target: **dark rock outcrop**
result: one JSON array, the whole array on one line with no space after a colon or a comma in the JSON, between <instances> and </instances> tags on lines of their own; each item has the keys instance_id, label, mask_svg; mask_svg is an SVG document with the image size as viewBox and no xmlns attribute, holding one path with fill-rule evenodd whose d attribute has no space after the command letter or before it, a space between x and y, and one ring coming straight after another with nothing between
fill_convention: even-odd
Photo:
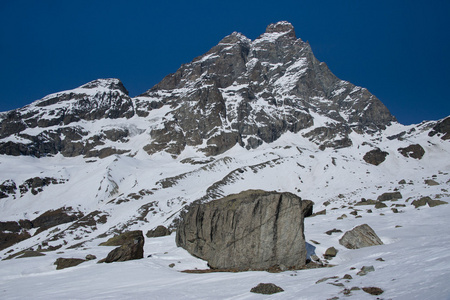
<instances>
[{"instance_id":1,"label":"dark rock outcrop","mask_svg":"<svg viewBox=\"0 0 450 300\"><path fill-rule=\"evenodd\" d=\"M402 198L402 194L399 192L386 192L379 196L378 196L377 200L380 201L395 201Z\"/></svg>"},{"instance_id":2,"label":"dark rock outcrop","mask_svg":"<svg viewBox=\"0 0 450 300\"><path fill-rule=\"evenodd\" d=\"M55 268L58 270L76 266L86 261L87 260L75 258L59 258L55 261L54 265L58 266Z\"/></svg>"},{"instance_id":3,"label":"dark rock outcrop","mask_svg":"<svg viewBox=\"0 0 450 300\"><path fill-rule=\"evenodd\" d=\"M416 208L427 205L430 207L438 206L439 205L448 204L447 202L440 200L434 200L427 196L425 197L423 197L417 200L412 201L411 204L412 205Z\"/></svg>"},{"instance_id":4,"label":"dark rock outcrop","mask_svg":"<svg viewBox=\"0 0 450 300\"><path fill-rule=\"evenodd\" d=\"M305 265L306 259L306 250L303 229L304 207L300 198L293 194L251 190L203 204L194 204L183 214L177 230L176 240L177 246L182 247L195 256L207 260L211 269L266 270L274 267L299 268Z\"/></svg>"},{"instance_id":5,"label":"dark rock outcrop","mask_svg":"<svg viewBox=\"0 0 450 300\"><path fill-rule=\"evenodd\" d=\"M365 247L373 246L378 245L382 245L383 243L371 227L366 224L362 224L349 231L347 231L339 241L340 244L349 249L357 249Z\"/></svg>"},{"instance_id":6,"label":"dark rock outcrop","mask_svg":"<svg viewBox=\"0 0 450 300\"><path fill-rule=\"evenodd\" d=\"M116 248L109 253L106 258L99 261L108 263L115 262L125 261L129 260L140 259L144 257L144 252L143 248L144 244L144 237L142 231L138 230L124 233L118 236L114 237L110 239L106 242L99 245L106 246L121 246Z\"/></svg>"},{"instance_id":7,"label":"dark rock outcrop","mask_svg":"<svg viewBox=\"0 0 450 300\"><path fill-rule=\"evenodd\" d=\"M399 148L398 150L403 156L417 159L421 159L425 153L425 151L421 145L419 144L418 144L409 145L409 146L405 148Z\"/></svg>"},{"instance_id":8,"label":"dark rock outcrop","mask_svg":"<svg viewBox=\"0 0 450 300\"><path fill-rule=\"evenodd\" d=\"M442 135L441 139L446 140L450 139L450 117L447 117L436 124L429 133L429 136L433 136L439 133L439 134L443 134Z\"/></svg>"},{"instance_id":9,"label":"dark rock outcrop","mask_svg":"<svg viewBox=\"0 0 450 300\"><path fill-rule=\"evenodd\" d=\"M366 153L363 158L364 161L370 164L372 164L376 166L380 164L385 161L386 157L389 153L381 150L379 149L375 149Z\"/></svg>"},{"instance_id":10,"label":"dark rock outcrop","mask_svg":"<svg viewBox=\"0 0 450 300\"><path fill-rule=\"evenodd\" d=\"M160 225L153 229L148 231L146 235L149 238L155 237L159 237L166 236L171 234L171 232L169 229L162 225Z\"/></svg>"}]
</instances>

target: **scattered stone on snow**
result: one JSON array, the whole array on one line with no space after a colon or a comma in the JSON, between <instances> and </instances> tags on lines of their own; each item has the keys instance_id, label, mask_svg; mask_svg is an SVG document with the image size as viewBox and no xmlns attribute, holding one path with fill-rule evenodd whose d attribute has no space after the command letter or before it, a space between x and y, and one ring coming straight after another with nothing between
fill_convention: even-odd
<instances>
[{"instance_id":1,"label":"scattered stone on snow","mask_svg":"<svg viewBox=\"0 0 450 300\"><path fill-rule=\"evenodd\" d=\"M321 283L331 279L337 279L340 277L336 276L331 276L333 277L326 277L321 279L317 281L316 282L315 284Z\"/></svg>"},{"instance_id":2,"label":"scattered stone on snow","mask_svg":"<svg viewBox=\"0 0 450 300\"><path fill-rule=\"evenodd\" d=\"M347 231L339 241L340 244L349 249L357 249L365 247L373 246L378 245L382 245L383 243L370 226L366 224L363 224L356 227L349 231Z\"/></svg>"},{"instance_id":3,"label":"scattered stone on snow","mask_svg":"<svg viewBox=\"0 0 450 300\"><path fill-rule=\"evenodd\" d=\"M350 280L354 278L349 274L345 274L343 277L343 279L345 279Z\"/></svg>"},{"instance_id":4,"label":"scattered stone on snow","mask_svg":"<svg viewBox=\"0 0 450 300\"><path fill-rule=\"evenodd\" d=\"M76 266L86 261L87 260L75 258L59 258L55 261L54 265L58 266L55 268L58 270L62 269Z\"/></svg>"},{"instance_id":5,"label":"scattered stone on snow","mask_svg":"<svg viewBox=\"0 0 450 300\"><path fill-rule=\"evenodd\" d=\"M430 186L434 186L439 185L439 183L432 179L428 179L424 181L425 183L426 184Z\"/></svg>"},{"instance_id":6,"label":"scattered stone on snow","mask_svg":"<svg viewBox=\"0 0 450 300\"><path fill-rule=\"evenodd\" d=\"M146 235L149 238L166 236L171 234L170 230L164 226L163 225L159 225L154 229L148 231Z\"/></svg>"},{"instance_id":7,"label":"scattered stone on snow","mask_svg":"<svg viewBox=\"0 0 450 300\"><path fill-rule=\"evenodd\" d=\"M141 230L126 232L118 236L111 238L106 242L99 245L106 246L114 246L121 245L113 250L107 255L107 257L99 261L99 263L105 262L107 263L139 259L144 258L144 252L143 248L144 244L144 238L143 234Z\"/></svg>"},{"instance_id":8,"label":"scattered stone on snow","mask_svg":"<svg viewBox=\"0 0 450 300\"><path fill-rule=\"evenodd\" d=\"M372 295L380 295L384 292L381 288L375 287L363 287L362 289L363 291Z\"/></svg>"},{"instance_id":9,"label":"scattered stone on snow","mask_svg":"<svg viewBox=\"0 0 450 300\"><path fill-rule=\"evenodd\" d=\"M325 252L324 256L326 259L330 259L336 256L338 252L338 250L337 249L333 247L329 247Z\"/></svg>"},{"instance_id":10,"label":"scattered stone on snow","mask_svg":"<svg viewBox=\"0 0 450 300\"><path fill-rule=\"evenodd\" d=\"M24 251L22 255L21 255L16 258L25 258L32 257L45 256L45 254L41 252L37 251L29 250L25 250L27 251Z\"/></svg>"},{"instance_id":11,"label":"scattered stone on snow","mask_svg":"<svg viewBox=\"0 0 450 300\"><path fill-rule=\"evenodd\" d=\"M334 229L324 232L328 235L332 235L334 233L342 233L342 230L334 228Z\"/></svg>"},{"instance_id":12,"label":"scattered stone on snow","mask_svg":"<svg viewBox=\"0 0 450 300\"><path fill-rule=\"evenodd\" d=\"M417 200L412 201L411 204L412 205L416 208L427 205L430 207L438 206L439 205L447 204L449 203L441 200L434 200L427 196L425 197L423 197Z\"/></svg>"},{"instance_id":13,"label":"scattered stone on snow","mask_svg":"<svg viewBox=\"0 0 450 300\"><path fill-rule=\"evenodd\" d=\"M387 207L387 205L382 202L378 202L375 204L375 208L378 209Z\"/></svg>"},{"instance_id":14,"label":"scattered stone on snow","mask_svg":"<svg viewBox=\"0 0 450 300\"><path fill-rule=\"evenodd\" d=\"M406 181L403 179L399 181L398 184L402 184L402 185L406 184Z\"/></svg>"},{"instance_id":15,"label":"scattered stone on snow","mask_svg":"<svg viewBox=\"0 0 450 300\"><path fill-rule=\"evenodd\" d=\"M172 264L169 264L170 269L171 268L175 267L175 263L170 263Z\"/></svg>"},{"instance_id":16,"label":"scattered stone on snow","mask_svg":"<svg viewBox=\"0 0 450 300\"><path fill-rule=\"evenodd\" d=\"M259 283L257 286L252 288L250 292L254 293L265 294L269 295L284 291L282 288L272 283Z\"/></svg>"},{"instance_id":17,"label":"scattered stone on snow","mask_svg":"<svg viewBox=\"0 0 450 300\"><path fill-rule=\"evenodd\" d=\"M292 193L285 193L269 192L258 190L250 190L203 204L194 204L181 216L181 220L177 230L176 239L177 246L182 247L194 256L207 260L209 265L212 269L265 270L283 265L290 269L297 269L306 265L306 249L303 230L304 208L303 200Z\"/></svg>"},{"instance_id":18,"label":"scattered stone on snow","mask_svg":"<svg viewBox=\"0 0 450 300\"><path fill-rule=\"evenodd\" d=\"M85 259L88 260L95 260L97 257L95 255L89 254L87 255L86 255Z\"/></svg>"},{"instance_id":19,"label":"scattered stone on snow","mask_svg":"<svg viewBox=\"0 0 450 300\"><path fill-rule=\"evenodd\" d=\"M402 194L400 192L396 191L397 192L388 192L384 193L377 198L378 201L397 201L397 200L402 198Z\"/></svg>"}]
</instances>

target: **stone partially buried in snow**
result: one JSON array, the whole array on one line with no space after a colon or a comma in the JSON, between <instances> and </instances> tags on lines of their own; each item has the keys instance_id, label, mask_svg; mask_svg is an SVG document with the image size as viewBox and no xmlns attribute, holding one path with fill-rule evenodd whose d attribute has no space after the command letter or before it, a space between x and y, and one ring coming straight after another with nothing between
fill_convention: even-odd
<instances>
[{"instance_id":1,"label":"stone partially buried in snow","mask_svg":"<svg viewBox=\"0 0 450 300\"><path fill-rule=\"evenodd\" d=\"M301 268L306 262L306 249L304 237L304 226L303 222L306 204L297 196L293 194L250 190L203 204L194 204L181 216L181 220L177 230L176 240L177 246L182 247L195 256L208 261L209 266L213 269L256 270L265 270L276 267L284 266L289 269Z\"/></svg>"},{"instance_id":2,"label":"stone partially buried in snow","mask_svg":"<svg viewBox=\"0 0 450 300\"><path fill-rule=\"evenodd\" d=\"M377 166L383 162L385 161L386 157L389 153L381 150L379 149L375 149L368 152L364 155L363 160L368 163Z\"/></svg>"},{"instance_id":3,"label":"stone partially buried in snow","mask_svg":"<svg viewBox=\"0 0 450 300\"><path fill-rule=\"evenodd\" d=\"M282 288L272 283L261 283L257 285L258 286L252 288L250 292L254 293L265 294L269 295L284 291Z\"/></svg>"},{"instance_id":4,"label":"stone partially buried in snow","mask_svg":"<svg viewBox=\"0 0 450 300\"><path fill-rule=\"evenodd\" d=\"M363 224L356 227L349 231L347 231L339 241L340 244L349 249L357 249L371 246L382 245L383 243L370 226L366 224Z\"/></svg>"},{"instance_id":5,"label":"stone partially buried in snow","mask_svg":"<svg viewBox=\"0 0 450 300\"><path fill-rule=\"evenodd\" d=\"M104 262L108 263L115 262L139 259L143 258L144 250L143 251L144 243L144 237L142 231L139 230L135 231L127 232L121 235L114 237L110 239L106 242L100 245L106 246L110 246L121 245L109 253L106 258L99 261L99 263Z\"/></svg>"}]
</instances>

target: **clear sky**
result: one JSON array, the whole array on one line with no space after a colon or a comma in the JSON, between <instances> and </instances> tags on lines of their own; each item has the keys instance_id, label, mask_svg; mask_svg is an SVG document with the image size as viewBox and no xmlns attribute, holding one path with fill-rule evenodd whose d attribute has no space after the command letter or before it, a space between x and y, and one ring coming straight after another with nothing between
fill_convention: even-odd
<instances>
[{"instance_id":1,"label":"clear sky","mask_svg":"<svg viewBox=\"0 0 450 300\"><path fill-rule=\"evenodd\" d=\"M291 22L295 28L297 37L309 42L316 57L327 64L333 73L340 78L366 88L380 99L403 124L419 123L424 120L436 120L450 115L450 0L367 1L322 1L318 0L272 1L199 1L150 1L82 0L72 1L42 0L38 1L0 0L0 112L21 107L48 94L77 87L96 78L120 78L132 97L145 92L165 76L176 71L181 65L206 52L234 30L254 39L264 32L268 24L283 20Z\"/></svg>"}]
</instances>

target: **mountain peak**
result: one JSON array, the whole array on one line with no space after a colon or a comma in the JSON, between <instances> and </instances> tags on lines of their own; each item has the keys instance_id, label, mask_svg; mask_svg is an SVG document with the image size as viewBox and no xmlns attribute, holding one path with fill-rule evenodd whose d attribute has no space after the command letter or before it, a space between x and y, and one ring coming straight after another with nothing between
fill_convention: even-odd
<instances>
[{"instance_id":1,"label":"mountain peak","mask_svg":"<svg viewBox=\"0 0 450 300\"><path fill-rule=\"evenodd\" d=\"M105 79L97 79L83 85L79 88L85 89L104 88L112 90L119 90L127 95L128 95L128 92L121 81L119 79L115 78L109 78Z\"/></svg>"},{"instance_id":2,"label":"mountain peak","mask_svg":"<svg viewBox=\"0 0 450 300\"><path fill-rule=\"evenodd\" d=\"M267 26L265 33L288 33L288 36L291 37L296 38L294 26L289 22L285 21L279 21L281 22L274 23Z\"/></svg>"}]
</instances>

